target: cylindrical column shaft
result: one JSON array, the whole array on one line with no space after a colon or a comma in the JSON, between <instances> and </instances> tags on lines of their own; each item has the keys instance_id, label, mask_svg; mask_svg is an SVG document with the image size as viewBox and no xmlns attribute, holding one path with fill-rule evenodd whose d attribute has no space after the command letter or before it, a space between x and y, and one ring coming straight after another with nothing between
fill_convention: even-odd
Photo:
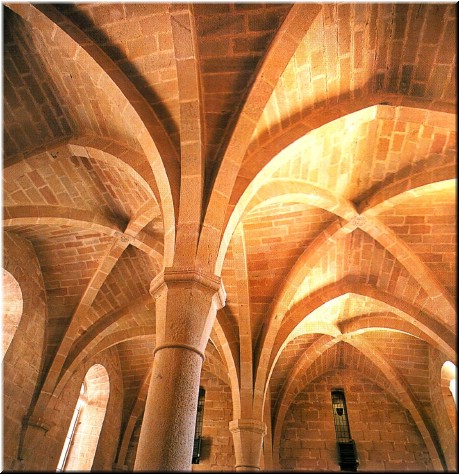
<instances>
[{"instance_id":1,"label":"cylindrical column shaft","mask_svg":"<svg viewBox=\"0 0 459 474\"><path fill-rule=\"evenodd\" d=\"M156 346L149 389L140 436L134 470L163 471L190 471L191 467L200 377L204 353L217 310L223 306L224 294L220 279L214 275L205 274L192 268L168 268L151 283L150 291L156 301Z\"/></svg>"},{"instance_id":2,"label":"cylindrical column shaft","mask_svg":"<svg viewBox=\"0 0 459 474\"><path fill-rule=\"evenodd\" d=\"M191 470L191 466L196 415L202 358L198 353L178 346L177 348L164 348L155 353L151 381L141 431L134 470L167 471L180 471Z\"/></svg>"}]
</instances>

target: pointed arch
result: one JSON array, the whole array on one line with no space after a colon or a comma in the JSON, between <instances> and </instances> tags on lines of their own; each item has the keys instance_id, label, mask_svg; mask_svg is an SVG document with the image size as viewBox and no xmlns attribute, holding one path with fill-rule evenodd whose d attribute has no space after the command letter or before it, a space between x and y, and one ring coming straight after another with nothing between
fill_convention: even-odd
<instances>
[{"instance_id":1,"label":"pointed arch","mask_svg":"<svg viewBox=\"0 0 459 474\"><path fill-rule=\"evenodd\" d=\"M392 309L392 312L403 320L414 324L425 334L447 353L455 350L455 337L445 326L440 323L430 314L398 298L391 294L378 289L370 285L359 284L346 279L321 289L293 306L287 311L278 330L272 340L272 348L264 354L263 358L258 363L255 383L256 385L254 401L254 408L257 413L262 413L267 384L269 380L269 373L272 366L288 337L303 320L305 316L320 308L324 303L347 293L352 293L371 298Z\"/></svg>"},{"instance_id":2,"label":"pointed arch","mask_svg":"<svg viewBox=\"0 0 459 474\"><path fill-rule=\"evenodd\" d=\"M81 31L61 14L51 5L9 4L9 8L21 17L33 27L37 27L47 38L51 38L61 49L63 55L69 56L85 63L85 69L91 77L95 77L99 87L115 99L124 122L128 129L138 129L136 139L144 152L147 162L151 168L157 184L160 197L160 203L163 213L165 239L166 244L165 253L166 266L172 263L173 253L173 247L175 240L175 219L178 206L179 178L178 160L177 152L159 119L138 91L114 62Z\"/></svg>"},{"instance_id":3,"label":"pointed arch","mask_svg":"<svg viewBox=\"0 0 459 474\"><path fill-rule=\"evenodd\" d=\"M239 117L233 133L230 139L213 187L202 228L198 246L197 262L214 273L224 226L226 212L241 163L258 120L284 70L310 26L319 13L322 7L318 5L312 5L294 4L290 10L271 46L262 64Z\"/></svg>"}]
</instances>

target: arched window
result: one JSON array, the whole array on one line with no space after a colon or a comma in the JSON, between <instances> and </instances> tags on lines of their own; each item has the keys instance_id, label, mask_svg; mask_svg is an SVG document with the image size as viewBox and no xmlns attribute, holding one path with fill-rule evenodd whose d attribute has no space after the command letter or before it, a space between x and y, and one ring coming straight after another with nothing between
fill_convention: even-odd
<instances>
[{"instance_id":1,"label":"arched window","mask_svg":"<svg viewBox=\"0 0 459 474\"><path fill-rule=\"evenodd\" d=\"M16 279L7 271L3 268L2 281L2 288L3 292L2 301L3 302L2 321L3 346L2 361L13 339L21 318L23 310L23 299L20 287Z\"/></svg>"},{"instance_id":2,"label":"arched window","mask_svg":"<svg viewBox=\"0 0 459 474\"><path fill-rule=\"evenodd\" d=\"M93 465L100 434L104 420L109 396L109 378L106 370L101 364L95 364L87 372L72 419L57 470L60 471L90 471Z\"/></svg>"},{"instance_id":3,"label":"arched window","mask_svg":"<svg viewBox=\"0 0 459 474\"><path fill-rule=\"evenodd\" d=\"M442 367L441 374L442 386L447 386L452 397L455 403L456 408L457 410L457 369L454 363L450 361L446 361Z\"/></svg>"},{"instance_id":4,"label":"arched window","mask_svg":"<svg viewBox=\"0 0 459 474\"><path fill-rule=\"evenodd\" d=\"M456 390L457 368L455 364L450 361L447 361L442 364L440 372L440 381L441 397L436 396L434 402L436 406L439 417L438 429L448 471L456 471L457 465L457 394Z\"/></svg>"}]
</instances>

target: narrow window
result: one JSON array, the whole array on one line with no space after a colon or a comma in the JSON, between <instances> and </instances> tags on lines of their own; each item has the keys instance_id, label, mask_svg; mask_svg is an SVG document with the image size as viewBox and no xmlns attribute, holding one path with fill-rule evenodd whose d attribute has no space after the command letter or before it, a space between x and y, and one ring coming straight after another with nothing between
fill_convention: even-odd
<instances>
[{"instance_id":1,"label":"narrow window","mask_svg":"<svg viewBox=\"0 0 459 474\"><path fill-rule=\"evenodd\" d=\"M203 423L204 407L205 393L205 389L201 388L199 390L197 411L196 422L193 451L192 464L199 464L200 459L201 455L202 435Z\"/></svg>"},{"instance_id":2,"label":"narrow window","mask_svg":"<svg viewBox=\"0 0 459 474\"><path fill-rule=\"evenodd\" d=\"M351 435L346 404L344 393L343 389L338 389L331 392L332 402L332 409L339 456L339 464L342 471L357 471L358 464L356 448L354 440L352 440Z\"/></svg>"},{"instance_id":3,"label":"narrow window","mask_svg":"<svg viewBox=\"0 0 459 474\"><path fill-rule=\"evenodd\" d=\"M61 472L64 470L70 449L81 410L86 401L85 398L85 384L83 383L81 387L80 394L79 398L76 405L68 431L57 467L56 472Z\"/></svg>"},{"instance_id":4,"label":"narrow window","mask_svg":"<svg viewBox=\"0 0 459 474\"><path fill-rule=\"evenodd\" d=\"M446 385L448 388L450 393L453 398L456 407L457 409L457 385L456 387L457 370L456 365L450 361L446 361L442 367L441 373L442 385Z\"/></svg>"},{"instance_id":5,"label":"narrow window","mask_svg":"<svg viewBox=\"0 0 459 474\"><path fill-rule=\"evenodd\" d=\"M440 378L440 386L443 409L446 411L449 423L442 427L442 430L453 430L450 432L454 433L455 431L454 427L457 426L457 388L456 384L457 374L457 367L452 361L445 361L441 367Z\"/></svg>"},{"instance_id":6,"label":"narrow window","mask_svg":"<svg viewBox=\"0 0 459 474\"><path fill-rule=\"evenodd\" d=\"M350 429L347 414L346 404L345 403L344 392L340 390L332 391L332 405L336 436L338 442L343 441L350 441L351 439Z\"/></svg>"},{"instance_id":7,"label":"narrow window","mask_svg":"<svg viewBox=\"0 0 459 474\"><path fill-rule=\"evenodd\" d=\"M95 364L88 371L84 379L83 387L84 393L80 393L68 432L57 468L57 472L66 471L90 471L93 465L106 412L110 389L109 384L109 377L105 368L99 364Z\"/></svg>"}]
</instances>

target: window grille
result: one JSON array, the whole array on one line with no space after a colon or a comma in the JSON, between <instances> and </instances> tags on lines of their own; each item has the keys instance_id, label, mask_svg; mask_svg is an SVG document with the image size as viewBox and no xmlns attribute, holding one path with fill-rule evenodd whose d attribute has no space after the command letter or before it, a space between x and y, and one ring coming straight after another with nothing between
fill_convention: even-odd
<instances>
[{"instance_id":1,"label":"window grille","mask_svg":"<svg viewBox=\"0 0 459 474\"><path fill-rule=\"evenodd\" d=\"M350 429L347 414L346 403L345 405L344 391L336 390L332 392L332 405L336 436L338 442L346 441L350 441L351 439Z\"/></svg>"},{"instance_id":2,"label":"window grille","mask_svg":"<svg viewBox=\"0 0 459 474\"><path fill-rule=\"evenodd\" d=\"M349 422L345 398L343 390L333 390L331 394L332 400L332 409L339 456L339 464L342 471L356 471L359 463L357 457L355 442L351 437Z\"/></svg>"},{"instance_id":3,"label":"window grille","mask_svg":"<svg viewBox=\"0 0 459 474\"><path fill-rule=\"evenodd\" d=\"M204 409L205 393L205 389L201 388L199 390L197 411L196 420L196 425L195 432L193 449L192 464L199 464L200 459L201 455L202 437L203 421Z\"/></svg>"}]
</instances>

